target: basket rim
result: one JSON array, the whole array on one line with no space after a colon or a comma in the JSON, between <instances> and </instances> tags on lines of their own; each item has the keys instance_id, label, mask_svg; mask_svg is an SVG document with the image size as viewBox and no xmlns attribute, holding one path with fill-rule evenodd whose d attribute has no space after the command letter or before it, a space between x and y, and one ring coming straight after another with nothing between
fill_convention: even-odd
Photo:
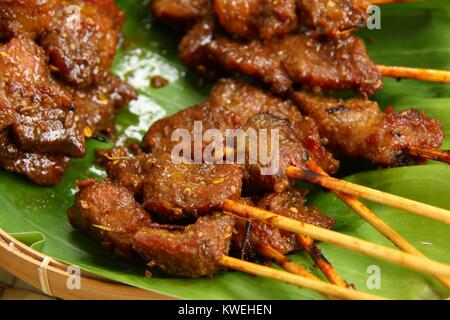
<instances>
[{"instance_id":1,"label":"basket rim","mask_svg":"<svg viewBox=\"0 0 450 320\"><path fill-rule=\"evenodd\" d=\"M45 272L51 292L51 296L62 299L98 300L166 300L175 298L152 291L134 287L124 284L117 283L82 270L79 289L69 289L66 284L68 279L74 276L67 271L68 265L50 256L41 253L19 241L2 229L0 227L0 266L17 278L36 288L42 290L39 270L46 258L50 258L49 264L45 266L46 272Z\"/></svg>"}]
</instances>

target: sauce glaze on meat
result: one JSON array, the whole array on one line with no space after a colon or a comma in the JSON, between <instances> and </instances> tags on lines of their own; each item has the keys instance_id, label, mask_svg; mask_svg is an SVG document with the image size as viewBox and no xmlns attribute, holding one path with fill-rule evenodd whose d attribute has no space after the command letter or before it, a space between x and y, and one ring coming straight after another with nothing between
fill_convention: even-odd
<instances>
[{"instance_id":1,"label":"sauce glaze on meat","mask_svg":"<svg viewBox=\"0 0 450 320\"><path fill-rule=\"evenodd\" d=\"M398 112L382 112L377 103L369 100L356 98L345 100L313 95L305 92L297 92L293 94L293 99L302 111L314 118L322 136L327 138L329 142L329 147L339 154L346 156L364 158L383 166L399 166L420 162L421 160L407 155L406 151L409 146L428 148L440 148L444 135L441 121L429 118L424 114L412 109Z\"/></svg>"},{"instance_id":2,"label":"sauce glaze on meat","mask_svg":"<svg viewBox=\"0 0 450 320\"><path fill-rule=\"evenodd\" d=\"M102 132L111 135L113 131L112 122L114 115L127 103L137 96L133 89L111 74L110 70L124 16L112 0L82 0L76 1L36 0L6 0L0 2L0 52L0 133L2 137L1 152L5 155L0 165L8 170L23 174L35 183L45 185L58 183L69 163L70 158L79 158L84 156L86 151L85 136L90 137L96 133ZM37 159L35 164L31 164L31 159Z\"/></svg>"}]
</instances>

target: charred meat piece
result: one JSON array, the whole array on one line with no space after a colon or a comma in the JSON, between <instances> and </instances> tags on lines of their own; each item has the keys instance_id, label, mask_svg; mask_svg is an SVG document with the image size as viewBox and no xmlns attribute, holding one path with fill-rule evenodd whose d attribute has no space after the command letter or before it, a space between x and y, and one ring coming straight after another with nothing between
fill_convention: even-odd
<instances>
[{"instance_id":1,"label":"charred meat piece","mask_svg":"<svg viewBox=\"0 0 450 320\"><path fill-rule=\"evenodd\" d=\"M321 213L320 209L315 206L307 206L306 192L294 187L290 187L284 193L274 193L266 194L263 199L262 198L258 204L259 207L282 215L287 217L323 228L332 229L334 223L333 219L326 216Z\"/></svg>"},{"instance_id":2,"label":"charred meat piece","mask_svg":"<svg viewBox=\"0 0 450 320\"><path fill-rule=\"evenodd\" d=\"M7 130L2 131L4 132L0 132L0 167L2 167L9 171L21 174L25 176L33 182L39 185L53 185L58 183L61 179L65 171L70 166L70 158L61 155L45 153L27 152L20 150L16 144L11 139Z\"/></svg>"},{"instance_id":3,"label":"charred meat piece","mask_svg":"<svg viewBox=\"0 0 450 320\"><path fill-rule=\"evenodd\" d=\"M322 144L317 127L311 118L303 116L292 102L288 100L283 100L266 93L259 89L239 81L227 79L229 80L219 80L212 90L208 100L211 107L212 118L225 119L220 121L230 127L242 127L250 117L260 113L267 113L282 119L288 120L294 129L295 133L299 138L304 147L306 148L311 158L317 162L322 168L330 174L335 173L339 166L339 162L334 159L331 153L327 152Z\"/></svg>"},{"instance_id":4,"label":"charred meat piece","mask_svg":"<svg viewBox=\"0 0 450 320\"><path fill-rule=\"evenodd\" d=\"M266 195L258 204L259 207L287 217L293 219L310 224L324 228L332 229L334 223L333 219L324 216L316 206L306 206L306 194L299 190L293 187L282 193L271 193ZM267 245L271 246L284 254L288 254L299 249L299 245L295 235L289 232L275 228L261 222L256 221L252 223L250 239L252 246L257 249Z\"/></svg>"},{"instance_id":5,"label":"charred meat piece","mask_svg":"<svg viewBox=\"0 0 450 320\"><path fill-rule=\"evenodd\" d=\"M231 216L220 213L215 213L209 216L199 217L195 223L180 229L182 230L173 230L155 227L145 228L140 229L133 238L133 244L136 251L147 261L149 266L156 266L169 275L194 278L199 277L206 276L210 277L217 273L220 268L219 261L223 256L228 254L233 227L234 222Z\"/></svg>"},{"instance_id":6,"label":"charred meat piece","mask_svg":"<svg viewBox=\"0 0 450 320\"><path fill-rule=\"evenodd\" d=\"M88 11L90 7L97 7L98 11L107 16L113 21L113 25L117 31L120 31L123 25L125 20L125 16L124 12L119 9L116 4L114 0L79 0L88 7Z\"/></svg>"},{"instance_id":7,"label":"charred meat piece","mask_svg":"<svg viewBox=\"0 0 450 320\"><path fill-rule=\"evenodd\" d=\"M301 23L314 29L318 34L337 35L340 33L364 26L368 17L367 10L370 4L371 3L366 0L299 0L297 2L300 15L300 19Z\"/></svg>"},{"instance_id":8,"label":"charred meat piece","mask_svg":"<svg viewBox=\"0 0 450 320\"><path fill-rule=\"evenodd\" d=\"M170 154L177 143L177 141L172 141L171 137L174 131L178 129L185 129L192 133L190 134L193 138L194 121L202 121L203 129L208 128L215 128L207 122L209 107L207 104L201 104L185 109L184 109L169 117L161 119L152 124L144 136L142 144L144 151L156 154ZM189 158L191 155L183 155Z\"/></svg>"},{"instance_id":9,"label":"charred meat piece","mask_svg":"<svg viewBox=\"0 0 450 320\"><path fill-rule=\"evenodd\" d=\"M219 119L221 114L225 125L235 127L242 127L247 121L251 117L260 113L269 113L280 118L288 120L291 124L296 125L302 123L302 116L294 104L289 101L281 99L272 95L266 93L262 90L238 80L232 79L221 79L216 83L211 92L208 101L211 106L210 113L214 114L213 117Z\"/></svg>"},{"instance_id":10,"label":"charred meat piece","mask_svg":"<svg viewBox=\"0 0 450 320\"><path fill-rule=\"evenodd\" d=\"M4 91L0 90L0 131L1 133L4 129L13 124L15 119L13 106L7 98Z\"/></svg>"},{"instance_id":11,"label":"charred meat piece","mask_svg":"<svg viewBox=\"0 0 450 320\"><path fill-rule=\"evenodd\" d=\"M43 35L40 40L40 44L44 47L57 74L70 84L83 88L87 87L100 79L104 79L112 65L112 62L115 55L118 38L118 32L115 20L109 17L107 13L103 13L102 7L92 6L81 1L64 1L64 3L58 11L50 27L50 30Z\"/></svg>"},{"instance_id":12,"label":"charred meat piece","mask_svg":"<svg viewBox=\"0 0 450 320\"><path fill-rule=\"evenodd\" d=\"M133 195L125 188L109 181L100 182L93 180L84 180L77 183L80 190L77 194L75 204L68 211L68 217L71 224L76 228L86 230L108 250L113 252L116 256L127 259L133 258L135 254L132 247L132 238L138 230L152 224L149 214L136 202Z\"/></svg>"},{"instance_id":13,"label":"charred meat piece","mask_svg":"<svg viewBox=\"0 0 450 320\"><path fill-rule=\"evenodd\" d=\"M151 154L143 154L132 157L123 152L119 152L122 148L115 148L113 152L108 155L109 159L106 164L106 169L109 179L125 187L137 197L141 197L145 180L148 174L156 163L157 159ZM153 179L150 175L149 179Z\"/></svg>"},{"instance_id":14,"label":"charred meat piece","mask_svg":"<svg viewBox=\"0 0 450 320\"><path fill-rule=\"evenodd\" d=\"M239 37L246 38L258 38L269 39L276 35L285 34L290 32L296 29L297 25L296 4L296 0L283 0L279 1L265 0L214 0L214 10L221 25L230 33Z\"/></svg>"},{"instance_id":15,"label":"charred meat piece","mask_svg":"<svg viewBox=\"0 0 450 320\"><path fill-rule=\"evenodd\" d=\"M346 100L317 96L303 92L295 92L292 97L302 111L314 118L322 136L328 138L330 148L345 156L364 158L383 166L398 166L420 162L420 160L406 154L408 146L412 146L428 148L437 148L441 145L444 135L441 122L427 117L422 113L411 109L400 112L391 112L383 113L376 102L357 98Z\"/></svg>"},{"instance_id":16,"label":"charred meat piece","mask_svg":"<svg viewBox=\"0 0 450 320\"><path fill-rule=\"evenodd\" d=\"M375 65L370 59L368 55L363 41L356 37L352 36L336 39L316 39L303 35L296 35L294 36L287 36L279 40L273 41L270 45L273 52L277 52L288 74L295 83L311 86L317 86L326 90L341 90L352 89L364 95L369 96L382 87L382 77Z\"/></svg>"},{"instance_id":17,"label":"charred meat piece","mask_svg":"<svg viewBox=\"0 0 450 320\"><path fill-rule=\"evenodd\" d=\"M7 44L0 46L0 51L4 53L0 57L0 89L4 98L14 110L15 119L11 129L18 145L25 151L59 153L75 157L82 157L85 153L85 142L82 125L75 113L74 106L69 94L60 86L51 79L46 64L45 52L31 40L16 38L12 38Z\"/></svg>"},{"instance_id":18,"label":"charred meat piece","mask_svg":"<svg viewBox=\"0 0 450 320\"><path fill-rule=\"evenodd\" d=\"M208 99L198 105L181 111L170 117L155 122L148 130L143 140L144 150L155 153L170 153L177 142L171 140L172 133L177 129L187 129L193 137L194 121L202 121L202 131L213 128L223 131L227 129L242 128L249 118L263 112L288 120L294 128L295 132L312 158L325 170L330 174L336 171L339 164L322 145L315 123L310 118L302 116L293 103L272 96L265 93L261 90L236 80L220 80L213 88Z\"/></svg>"},{"instance_id":19,"label":"charred meat piece","mask_svg":"<svg viewBox=\"0 0 450 320\"><path fill-rule=\"evenodd\" d=\"M144 183L144 207L151 212L163 219L169 221L184 220L206 214L216 209L220 209L226 199L239 199L242 187L242 172L238 165L232 164L197 164L191 163L187 164L181 163L176 165L170 155L165 155L160 157L148 174Z\"/></svg>"},{"instance_id":20,"label":"charred meat piece","mask_svg":"<svg viewBox=\"0 0 450 320\"><path fill-rule=\"evenodd\" d=\"M210 12L211 4L211 0L155 0L152 4L152 11L157 17L169 22L186 23L201 18L205 16Z\"/></svg>"},{"instance_id":21,"label":"charred meat piece","mask_svg":"<svg viewBox=\"0 0 450 320\"><path fill-rule=\"evenodd\" d=\"M197 67L199 70L205 63L207 58L206 53L206 45L213 40L214 25L214 21L208 17L197 22L186 34L182 39L178 47L178 52L182 61L188 65ZM203 73L207 72L203 69Z\"/></svg>"},{"instance_id":22,"label":"charred meat piece","mask_svg":"<svg viewBox=\"0 0 450 320\"><path fill-rule=\"evenodd\" d=\"M64 110L57 108L46 108L40 109L39 105L29 108L21 108L16 113L16 121L11 130L21 149L27 151L35 151L56 153L63 154L73 157L83 157L86 151L85 140L82 123L79 120L74 111L65 112Z\"/></svg>"},{"instance_id":23,"label":"charred meat piece","mask_svg":"<svg viewBox=\"0 0 450 320\"><path fill-rule=\"evenodd\" d=\"M100 133L105 133L111 136L114 132L113 124L113 120L115 116L124 106L137 97L137 95L133 88L116 77L112 75L108 75L103 81L88 88L80 89L70 89L74 102L77 107L77 114L80 118L93 132Z\"/></svg>"},{"instance_id":24,"label":"charred meat piece","mask_svg":"<svg viewBox=\"0 0 450 320\"><path fill-rule=\"evenodd\" d=\"M277 94L284 94L290 90L292 86L292 80L286 71L283 66L283 62L271 48L264 45L259 41L255 40L247 44L221 37L206 44L205 51L209 60L204 63L206 65L217 65L226 71L231 73L238 72L242 74L254 77L270 87L271 91Z\"/></svg>"},{"instance_id":25,"label":"charred meat piece","mask_svg":"<svg viewBox=\"0 0 450 320\"><path fill-rule=\"evenodd\" d=\"M293 128L289 122L267 113L261 113L257 115L249 118L243 129L251 136L250 131L253 131L258 142L256 146L253 144L246 144L246 179L249 186L260 189L281 192L285 190L290 184L290 180L285 174L287 167L291 165L299 167L304 167L304 162L308 160L308 154L301 143Z\"/></svg>"},{"instance_id":26,"label":"charred meat piece","mask_svg":"<svg viewBox=\"0 0 450 320\"><path fill-rule=\"evenodd\" d=\"M224 38L214 40L207 44L205 49L211 60L226 70L252 76L269 86L274 93L283 94L291 89L293 83L309 86L316 86L326 90L342 90L353 89L364 95L371 95L382 86L382 77L375 65L368 56L363 41L353 36L336 39L316 39L303 35L288 35L279 39L273 39L265 43L256 40L246 44Z\"/></svg>"},{"instance_id":27,"label":"charred meat piece","mask_svg":"<svg viewBox=\"0 0 450 320\"><path fill-rule=\"evenodd\" d=\"M53 19L57 11L61 4L61 0L0 0L0 39L2 36L7 38L18 37L34 38L46 30Z\"/></svg>"}]
</instances>

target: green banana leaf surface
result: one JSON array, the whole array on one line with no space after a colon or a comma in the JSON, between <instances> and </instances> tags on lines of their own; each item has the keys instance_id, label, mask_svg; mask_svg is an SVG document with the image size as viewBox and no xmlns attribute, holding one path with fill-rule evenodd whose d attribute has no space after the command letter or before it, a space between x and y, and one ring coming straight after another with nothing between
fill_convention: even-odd
<instances>
[{"instance_id":1,"label":"green banana leaf surface","mask_svg":"<svg viewBox=\"0 0 450 320\"><path fill-rule=\"evenodd\" d=\"M223 271L213 278L193 279L170 278L156 273L152 278L144 277L144 263L126 264L111 258L101 246L84 233L73 229L67 221L66 211L73 203L76 190L74 180L89 177L103 178L105 174L103 169L95 165L94 150L113 145L90 141L88 157L74 162L61 183L54 187L35 186L19 176L0 170L0 227L30 245L46 254L100 276L123 283L182 299L323 299L321 295L312 291L233 271ZM208 93L211 84L199 85L199 78L180 63L176 53L178 38L167 25L161 24L152 17L149 10L150 1L134 0L122 0L116 2L126 13L127 20L123 31L124 40L115 62L114 72L134 86L139 93L139 98L131 103L117 118L118 144L125 142L127 138L139 140L152 122L201 101ZM450 69L450 2L446 0L381 5L381 30L360 30L359 35L365 39L370 56L379 64ZM348 282L354 284L358 290L397 299L436 299L450 296L450 292L431 277L408 269L322 243L321 247L325 255ZM450 166L431 162L425 165L388 169L377 169L355 161L344 165L342 176L350 181L444 208L450 209ZM373 97L384 107L389 105L399 110L411 107L424 111L430 116L442 120L447 137L450 132L450 85L406 80L385 79L384 88ZM366 204L384 220L426 255L441 262L450 263L450 226L425 218L373 203ZM340 202L335 196L315 188L311 193L309 202L320 207L324 213L335 218L337 231L388 246L394 247L366 222ZM291 256L294 260L320 276L318 271L303 252ZM161 75L169 81L169 85L158 89L151 87L150 82L154 75ZM443 148L450 148L450 138L446 137Z\"/></svg>"}]
</instances>

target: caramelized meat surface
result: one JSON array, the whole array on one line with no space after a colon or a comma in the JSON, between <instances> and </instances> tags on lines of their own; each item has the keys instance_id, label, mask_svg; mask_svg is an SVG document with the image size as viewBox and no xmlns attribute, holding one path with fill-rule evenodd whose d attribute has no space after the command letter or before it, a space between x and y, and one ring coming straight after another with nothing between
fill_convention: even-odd
<instances>
[{"instance_id":1,"label":"caramelized meat surface","mask_svg":"<svg viewBox=\"0 0 450 320\"><path fill-rule=\"evenodd\" d=\"M367 11L370 5L369 1L363 0L232 0L155 0L152 7L154 14L167 22L192 22L208 16L214 16L220 24L231 36L248 39L268 39L294 32L300 27L309 28L314 35L319 36L339 37L347 32L365 25L368 17Z\"/></svg>"},{"instance_id":2,"label":"caramelized meat surface","mask_svg":"<svg viewBox=\"0 0 450 320\"><path fill-rule=\"evenodd\" d=\"M18 37L34 38L46 30L53 19L57 11L61 4L61 0L0 0L0 39L2 36L7 38Z\"/></svg>"},{"instance_id":3,"label":"caramelized meat surface","mask_svg":"<svg viewBox=\"0 0 450 320\"><path fill-rule=\"evenodd\" d=\"M57 108L41 109L29 108L19 109L16 114L16 121L11 130L21 149L25 151L35 151L56 153L63 154L73 157L84 157L86 149L82 123L78 119L74 111L65 111Z\"/></svg>"},{"instance_id":4,"label":"caramelized meat surface","mask_svg":"<svg viewBox=\"0 0 450 320\"><path fill-rule=\"evenodd\" d=\"M77 194L75 204L68 211L69 221L74 227L88 231L96 240L100 241L107 250L111 251L117 256L122 258L129 259L135 255L132 246L132 238L138 230L144 227L152 225L152 222L148 214L135 200L132 194L125 188L109 181L100 182L93 180L78 181L78 186L80 190Z\"/></svg>"},{"instance_id":5,"label":"caramelized meat surface","mask_svg":"<svg viewBox=\"0 0 450 320\"><path fill-rule=\"evenodd\" d=\"M287 121L266 113L261 113L248 119L244 129L246 132L253 131L258 138L257 147L258 151L252 152L254 145L246 144L246 164L245 164L248 183L252 188L281 192L289 186L290 180L285 174L287 167L291 165L299 167L303 167L306 160L308 160L308 153L304 148L290 123ZM252 155L258 154L257 159L251 159ZM267 134L262 134L264 130Z\"/></svg>"},{"instance_id":6,"label":"caramelized meat surface","mask_svg":"<svg viewBox=\"0 0 450 320\"><path fill-rule=\"evenodd\" d=\"M138 197L141 197L143 192L144 182L148 174L156 163L157 159L151 154L143 154L132 157L126 154L126 152L120 152L121 148L115 148L113 153L107 156L111 158L107 161L106 168L109 179L127 188L132 193ZM151 176L149 179L153 179Z\"/></svg>"},{"instance_id":7,"label":"caramelized meat surface","mask_svg":"<svg viewBox=\"0 0 450 320\"><path fill-rule=\"evenodd\" d=\"M317 86L326 90L341 90L352 89L364 95L369 96L382 87L382 78L380 73L367 54L365 46L362 40L356 37L352 36L336 39L324 39L318 40L302 35L296 35L294 36L287 36L278 41L271 42L272 51L277 52L288 74L295 83L311 86Z\"/></svg>"},{"instance_id":8,"label":"caramelized meat surface","mask_svg":"<svg viewBox=\"0 0 450 320\"><path fill-rule=\"evenodd\" d=\"M268 39L280 34L285 34L294 30L297 26L296 4L296 0L283 0L279 1L263 0L214 0L214 10L220 23L229 33L245 38L252 38L259 37L264 39Z\"/></svg>"},{"instance_id":9,"label":"caramelized meat surface","mask_svg":"<svg viewBox=\"0 0 450 320\"><path fill-rule=\"evenodd\" d=\"M0 40L8 42L0 45L0 132L7 130L4 135L9 140L2 145L12 146L2 151L7 155L2 163L4 167L10 170L23 173L32 180L40 184L49 184L58 182L62 173L69 163L67 157L83 157L86 151L85 137L97 132L112 134L113 130L112 123L114 116L121 107L137 96L134 90L109 73L115 53L119 31L123 23L124 15L111 0L75 0L63 1L5 0L0 2ZM36 165L23 165L24 160L38 158ZM51 72L64 79L64 84L52 77ZM46 168L52 164L56 167L54 171ZM37 175L34 171L41 167L43 171ZM43 177L48 172L49 178Z\"/></svg>"},{"instance_id":10,"label":"caramelized meat surface","mask_svg":"<svg viewBox=\"0 0 450 320\"><path fill-rule=\"evenodd\" d=\"M26 151L31 151L59 153L76 157L84 157L85 149L85 141L83 131L83 125L75 114L74 105L70 97L64 89L51 79L46 64L46 58L43 50L31 40L15 38L0 47L0 51L4 53L0 57L0 87L3 97L0 101L8 104L7 109L14 108L14 120L12 127L13 136L20 148Z\"/></svg>"},{"instance_id":11,"label":"caramelized meat surface","mask_svg":"<svg viewBox=\"0 0 450 320\"><path fill-rule=\"evenodd\" d=\"M364 158L383 166L399 166L412 163L417 163L419 160L406 154L408 146L431 148L439 148L443 139L442 125L440 121L429 118L424 114L411 109L399 112L382 113L376 102L357 98L346 100L316 96L302 92L296 92L292 97L302 111L314 118L319 128L320 134L328 139L330 148L345 156Z\"/></svg>"},{"instance_id":12,"label":"caramelized meat surface","mask_svg":"<svg viewBox=\"0 0 450 320\"><path fill-rule=\"evenodd\" d=\"M73 85L84 88L92 84L100 79L104 79L112 65L112 62L115 55L118 36L118 31L115 19L113 19L107 14L103 13L102 6L96 7L80 1L64 1L64 3L57 12L55 18L50 26L50 30L43 35L40 42L45 49L50 58L50 61L55 68L55 72L62 76L64 80Z\"/></svg>"},{"instance_id":13,"label":"caramelized meat surface","mask_svg":"<svg viewBox=\"0 0 450 320\"><path fill-rule=\"evenodd\" d=\"M264 43L256 40L247 43L243 43L227 39L222 37L207 43L204 49L213 63L219 65L228 72L236 72L254 77L270 87L272 91L278 94L284 94L292 88L293 83L313 87L317 86L325 90L342 90L353 89L364 95L370 95L382 87L382 77L375 65L369 58L363 41L358 38L352 36L336 39L316 39L303 35L289 35L278 39L274 39Z\"/></svg>"},{"instance_id":14,"label":"caramelized meat surface","mask_svg":"<svg viewBox=\"0 0 450 320\"><path fill-rule=\"evenodd\" d=\"M47 153L27 152L22 151L12 140L7 130L2 131L4 132L0 132L0 167L4 168L9 171L24 175L26 177L31 181L39 185L53 185L58 183L61 179L65 171L68 167L70 163L70 159L68 157L61 155Z\"/></svg>"},{"instance_id":15,"label":"caramelized meat surface","mask_svg":"<svg viewBox=\"0 0 450 320\"><path fill-rule=\"evenodd\" d=\"M246 75L254 77L270 87L271 91L277 94L284 94L291 89L293 83L291 79L283 66L283 61L280 60L277 55L271 48L264 45L259 41L255 40L247 44L222 37L205 44L205 50L208 60L203 63L204 65L219 66L224 70L231 73L237 72Z\"/></svg>"},{"instance_id":16,"label":"caramelized meat surface","mask_svg":"<svg viewBox=\"0 0 450 320\"><path fill-rule=\"evenodd\" d=\"M300 19L301 23L314 29L318 34L338 35L343 32L364 26L368 17L367 10L371 2L364 0L298 0L297 3L300 14Z\"/></svg>"},{"instance_id":17,"label":"caramelized meat surface","mask_svg":"<svg viewBox=\"0 0 450 320\"><path fill-rule=\"evenodd\" d=\"M125 16L124 12L119 9L116 4L114 0L78 0L85 4L89 11L89 7L96 7L98 11L107 16L113 21L113 25L119 32L123 25L125 20Z\"/></svg>"},{"instance_id":18,"label":"caramelized meat surface","mask_svg":"<svg viewBox=\"0 0 450 320\"><path fill-rule=\"evenodd\" d=\"M326 171L331 174L337 171L339 164L333 157L332 154L326 151L322 144L317 127L312 119L302 115L291 101L278 98L266 93L259 89L236 80L227 79L229 80L219 80L212 90L208 101L212 107L210 113L213 114L213 118L224 119L216 122L225 124L229 127L242 127L247 121L251 117L261 113L266 113L289 121L304 147L308 152L310 157L314 160Z\"/></svg>"},{"instance_id":19,"label":"caramelized meat surface","mask_svg":"<svg viewBox=\"0 0 450 320\"><path fill-rule=\"evenodd\" d=\"M149 172L144 183L144 207L151 212L165 220L172 221L187 219L209 213L215 209L220 209L226 199L239 199L242 187L242 172L238 165L230 164L208 164L204 163L200 164L175 164L169 155L165 155L158 158L158 161Z\"/></svg>"},{"instance_id":20,"label":"caramelized meat surface","mask_svg":"<svg viewBox=\"0 0 450 320\"><path fill-rule=\"evenodd\" d=\"M10 102L5 93L3 90L0 90L0 132L1 132L6 128L14 123L14 110L13 106Z\"/></svg>"},{"instance_id":21,"label":"caramelized meat surface","mask_svg":"<svg viewBox=\"0 0 450 320\"><path fill-rule=\"evenodd\" d=\"M329 173L334 173L338 167L338 162L323 147L315 124L311 118L303 117L293 103L272 96L265 93L261 90L236 80L220 80L213 88L208 99L196 106L182 110L170 117L157 121L150 127L143 140L143 148L154 153L169 153L177 143L171 140L172 133L179 128L187 129L193 137L193 129L194 121L202 121L202 131L213 128L223 131L227 129L242 128L249 118L260 113L267 113L289 121L292 125L296 134L313 159L325 170Z\"/></svg>"},{"instance_id":22,"label":"caramelized meat surface","mask_svg":"<svg viewBox=\"0 0 450 320\"><path fill-rule=\"evenodd\" d=\"M211 0L155 0L152 4L152 11L157 17L170 22L174 22L185 23L205 16L209 13L211 6Z\"/></svg>"},{"instance_id":23,"label":"caramelized meat surface","mask_svg":"<svg viewBox=\"0 0 450 320\"><path fill-rule=\"evenodd\" d=\"M306 206L306 194L295 188L291 188L282 193L272 193L268 194L259 202L258 206L265 209L289 218L324 228L331 229L334 223L333 219L327 217L322 214L319 208L312 206ZM298 250L299 246L295 235L289 232L275 228L263 223L255 221L252 224L250 239L252 246L258 249L268 245L285 254Z\"/></svg>"},{"instance_id":24,"label":"caramelized meat surface","mask_svg":"<svg viewBox=\"0 0 450 320\"><path fill-rule=\"evenodd\" d=\"M188 65L195 66L199 69L205 63L207 58L206 45L213 40L214 25L214 21L208 17L197 22L183 37L178 47L178 52L182 61ZM202 72L206 72L205 70Z\"/></svg>"},{"instance_id":25,"label":"caramelized meat surface","mask_svg":"<svg viewBox=\"0 0 450 320\"><path fill-rule=\"evenodd\" d=\"M108 75L102 82L86 88L80 89L70 89L74 102L77 107L77 114L80 118L92 131L97 133L101 132L112 136L114 131L113 124L113 120L115 116L124 106L137 97L137 95L133 88L116 77L112 75Z\"/></svg>"},{"instance_id":26,"label":"caramelized meat surface","mask_svg":"<svg viewBox=\"0 0 450 320\"><path fill-rule=\"evenodd\" d=\"M174 131L178 129L187 129L191 134L192 139L193 137L194 121L202 121L203 129L210 128L214 128L214 126L208 122L207 117L208 117L209 107L207 104L200 104L190 108L184 109L169 117L161 119L152 124L146 133L143 139L142 144L144 151L156 154L170 154L175 146L178 144L178 141L172 141L171 137ZM188 157L191 155L183 155Z\"/></svg>"},{"instance_id":27,"label":"caramelized meat surface","mask_svg":"<svg viewBox=\"0 0 450 320\"><path fill-rule=\"evenodd\" d=\"M194 278L204 276L212 276L217 273L220 268L219 262L222 256L227 255L229 250L234 221L231 216L220 213L215 213L209 216L199 217L194 224L172 230L163 226L159 227L143 228L138 231L133 239L133 246L148 263L149 266L155 266L162 270L169 275Z\"/></svg>"}]
</instances>

